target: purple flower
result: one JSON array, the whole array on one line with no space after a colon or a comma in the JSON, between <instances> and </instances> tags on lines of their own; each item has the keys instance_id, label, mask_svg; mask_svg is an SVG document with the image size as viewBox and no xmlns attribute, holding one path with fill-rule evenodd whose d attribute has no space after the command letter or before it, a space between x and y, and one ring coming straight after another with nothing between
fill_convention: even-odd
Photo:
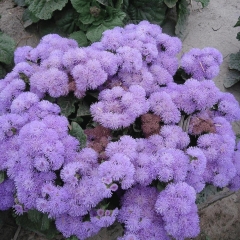
<instances>
[{"instance_id":1,"label":"purple flower","mask_svg":"<svg viewBox=\"0 0 240 240\"><path fill-rule=\"evenodd\" d=\"M47 93L48 92L50 96L54 97L58 97L63 96L68 94L68 82L69 80L67 74L63 71L59 70L53 67L48 69L43 68L35 73L30 77L30 83L31 87L36 89L43 93Z\"/></svg>"},{"instance_id":2,"label":"purple flower","mask_svg":"<svg viewBox=\"0 0 240 240\"><path fill-rule=\"evenodd\" d=\"M94 120L98 122L103 126L107 128L113 129L117 129L123 127L127 127L134 122L136 118L148 111L149 107L148 103L145 98L146 94L144 89L137 85L132 85L127 92L120 87L115 87L110 90L104 90L101 92L99 97L100 101L91 105L90 110ZM108 100L111 99L111 101Z\"/></svg>"},{"instance_id":3,"label":"purple flower","mask_svg":"<svg viewBox=\"0 0 240 240\"><path fill-rule=\"evenodd\" d=\"M28 111L29 108L38 102L39 102L39 99L37 95L33 93L29 92L23 92L17 97L13 100L10 108L12 113L21 114Z\"/></svg>"},{"instance_id":4,"label":"purple flower","mask_svg":"<svg viewBox=\"0 0 240 240\"><path fill-rule=\"evenodd\" d=\"M181 50L182 44L180 39L176 37L172 37L166 34L161 34L157 39L158 48L159 52L163 52L169 55L170 56L174 56L180 52Z\"/></svg>"},{"instance_id":5,"label":"purple flower","mask_svg":"<svg viewBox=\"0 0 240 240\"><path fill-rule=\"evenodd\" d=\"M126 46L122 46L124 47L120 47L117 49L117 53L122 59L122 63L120 69L121 72L129 72L129 73L140 70L142 66L142 56L140 52L136 49Z\"/></svg>"},{"instance_id":6,"label":"purple flower","mask_svg":"<svg viewBox=\"0 0 240 240\"><path fill-rule=\"evenodd\" d=\"M103 210L103 214L105 215L100 214L102 215L97 214L99 215L95 216L90 212L90 221L95 225L102 228L103 227L107 227L111 225L115 222L119 210L116 208L113 210L107 210L104 212ZM107 211L107 215L106 213ZM99 214L99 211L98 212Z\"/></svg>"},{"instance_id":7,"label":"purple flower","mask_svg":"<svg viewBox=\"0 0 240 240\"><path fill-rule=\"evenodd\" d=\"M28 58L29 53L33 48L30 46L24 46L22 47L18 47L14 52L14 63L17 64L21 62L25 62Z\"/></svg>"},{"instance_id":8,"label":"purple flower","mask_svg":"<svg viewBox=\"0 0 240 240\"><path fill-rule=\"evenodd\" d=\"M187 184L183 182L181 182L174 184L169 184L158 196L155 206L156 211L163 217L164 223L164 227L168 234L172 235L176 239L184 239L190 237L195 237L199 234L200 230L199 225L199 218L197 214L197 207L195 204L196 196L196 192L192 187Z\"/></svg>"},{"instance_id":9,"label":"purple flower","mask_svg":"<svg viewBox=\"0 0 240 240\"><path fill-rule=\"evenodd\" d=\"M217 50L213 48L205 48L201 50L196 48L197 49L192 49L187 53L185 53L182 57L181 62L181 66L187 74L189 74L191 77L201 81L205 79L210 80L217 76L219 72L219 67L223 60L221 53Z\"/></svg>"},{"instance_id":10,"label":"purple flower","mask_svg":"<svg viewBox=\"0 0 240 240\"><path fill-rule=\"evenodd\" d=\"M77 65L81 64L85 64L86 63L88 59L86 51L84 48L70 48L69 50L65 52L62 58L62 62L65 67L70 70L71 69L72 69Z\"/></svg>"},{"instance_id":11,"label":"purple flower","mask_svg":"<svg viewBox=\"0 0 240 240\"><path fill-rule=\"evenodd\" d=\"M115 29L109 30L104 31L102 39L101 38L101 43L104 49L112 51L115 51L120 47L124 45L124 37L123 32L124 34L123 28L117 27L113 28Z\"/></svg>"},{"instance_id":12,"label":"purple flower","mask_svg":"<svg viewBox=\"0 0 240 240\"><path fill-rule=\"evenodd\" d=\"M123 189L127 189L131 187L134 183L134 174L135 170L133 165L128 157L123 154L119 153L116 153L107 161L104 162L99 165L98 172L100 178L110 178L115 182L119 182L122 188Z\"/></svg>"},{"instance_id":13,"label":"purple flower","mask_svg":"<svg viewBox=\"0 0 240 240\"><path fill-rule=\"evenodd\" d=\"M174 123L176 123L180 121L180 116L181 116L180 112L177 108L177 107L172 101L170 95L169 95L165 92L156 92L151 94L149 99L150 105L150 111L151 109L154 113L155 114L161 117L162 121L167 124Z\"/></svg>"},{"instance_id":14,"label":"purple flower","mask_svg":"<svg viewBox=\"0 0 240 240\"><path fill-rule=\"evenodd\" d=\"M187 133L183 131L181 127L174 125L165 125L161 128L160 133L164 140L165 147L170 148L184 149L190 143L190 139Z\"/></svg>"},{"instance_id":15,"label":"purple flower","mask_svg":"<svg viewBox=\"0 0 240 240\"><path fill-rule=\"evenodd\" d=\"M10 208L14 205L14 196L15 188L13 180L7 179L9 180L6 180L1 183L0 184L0 193L1 197L0 204L0 210L3 211L4 211Z\"/></svg>"}]
</instances>

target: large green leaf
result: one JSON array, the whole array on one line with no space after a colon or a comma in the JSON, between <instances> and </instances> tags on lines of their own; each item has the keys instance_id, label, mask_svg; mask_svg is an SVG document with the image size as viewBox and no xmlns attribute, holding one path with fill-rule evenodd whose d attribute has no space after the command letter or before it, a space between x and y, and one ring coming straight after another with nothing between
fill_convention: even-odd
<instances>
[{"instance_id":1,"label":"large green leaf","mask_svg":"<svg viewBox=\"0 0 240 240\"><path fill-rule=\"evenodd\" d=\"M64 9L64 10L57 12L54 15L55 22L58 27L62 29L62 31L68 34L72 33L73 32L77 29L77 27L75 23L75 18L77 17L78 13L73 9Z\"/></svg>"},{"instance_id":2,"label":"large green leaf","mask_svg":"<svg viewBox=\"0 0 240 240\"><path fill-rule=\"evenodd\" d=\"M175 29L175 33L180 37L182 36L186 26L187 20L189 15L188 2L185 0L180 0L177 4L177 23Z\"/></svg>"},{"instance_id":3,"label":"large green leaf","mask_svg":"<svg viewBox=\"0 0 240 240\"><path fill-rule=\"evenodd\" d=\"M63 96L58 98L57 103L61 109L61 114L67 117L71 115L71 114L75 112L75 104L78 100L75 96L71 95L69 95L65 97Z\"/></svg>"},{"instance_id":4,"label":"large green leaf","mask_svg":"<svg viewBox=\"0 0 240 240\"><path fill-rule=\"evenodd\" d=\"M120 9L123 3L123 0L115 0L114 3L113 7L119 9Z\"/></svg>"},{"instance_id":5,"label":"large green leaf","mask_svg":"<svg viewBox=\"0 0 240 240\"><path fill-rule=\"evenodd\" d=\"M42 213L38 211L33 209L34 210L29 210L28 213L28 219L33 222L37 223L37 222L41 221L42 215Z\"/></svg>"},{"instance_id":6,"label":"large green leaf","mask_svg":"<svg viewBox=\"0 0 240 240\"><path fill-rule=\"evenodd\" d=\"M240 52L239 52L235 54L230 54L229 59L229 67L230 69L234 69L240 71Z\"/></svg>"},{"instance_id":7,"label":"large green leaf","mask_svg":"<svg viewBox=\"0 0 240 240\"><path fill-rule=\"evenodd\" d=\"M1 32L0 33L0 62L6 64L11 64L13 60L13 55L15 48L15 43L13 39L7 35Z\"/></svg>"},{"instance_id":8,"label":"large green leaf","mask_svg":"<svg viewBox=\"0 0 240 240\"><path fill-rule=\"evenodd\" d=\"M125 11L128 15L128 22L138 23L139 22L143 20L148 20L149 22L161 25L163 22L165 18L167 7L164 2L163 0L135 0L131 1L125 0L124 3L124 9Z\"/></svg>"},{"instance_id":9,"label":"large green leaf","mask_svg":"<svg viewBox=\"0 0 240 240\"><path fill-rule=\"evenodd\" d=\"M200 2L202 5L202 7L205 7L209 4L210 0L195 0L196 2Z\"/></svg>"},{"instance_id":10,"label":"large green leaf","mask_svg":"<svg viewBox=\"0 0 240 240\"><path fill-rule=\"evenodd\" d=\"M81 100L78 105L77 117L91 116L89 115L91 115L90 111L90 107L88 103L86 102L87 101Z\"/></svg>"},{"instance_id":11,"label":"large green leaf","mask_svg":"<svg viewBox=\"0 0 240 240\"><path fill-rule=\"evenodd\" d=\"M84 13L88 11L89 11L90 8L93 1L91 0L70 0L74 9L79 13Z\"/></svg>"},{"instance_id":12,"label":"large green leaf","mask_svg":"<svg viewBox=\"0 0 240 240\"><path fill-rule=\"evenodd\" d=\"M79 13L79 20L84 24L90 24L99 19L104 19L103 15L104 13L103 9L100 6L96 1L84 0L71 0L71 2L76 11Z\"/></svg>"},{"instance_id":13,"label":"large green leaf","mask_svg":"<svg viewBox=\"0 0 240 240\"><path fill-rule=\"evenodd\" d=\"M167 6L169 8L173 8L176 4L178 1L179 0L164 0L164 2Z\"/></svg>"},{"instance_id":14,"label":"large green leaf","mask_svg":"<svg viewBox=\"0 0 240 240\"><path fill-rule=\"evenodd\" d=\"M38 22L40 19L37 17L31 12L30 12L28 8L26 9L25 10L23 14L22 19L24 23L23 25L25 29L26 28L34 23Z\"/></svg>"},{"instance_id":15,"label":"large green leaf","mask_svg":"<svg viewBox=\"0 0 240 240\"><path fill-rule=\"evenodd\" d=\"M6 70L2 64L0 62L0 79L3 79L6 75L7 74Z\"/></svg>"},{"instance_id":16,"label":"large green leaf","mask_svg":"<svg viewBox=\"0 0 240 240\"><path fill-rule=\"evenodd\" d=\"M89 44L89 42L87 38L85 33L82 31L78 31L71 33L69 36L69 38L71 38L77 41L79 46L81 47L88 46Z\"/></svg>"},{"instance_id":17,"label":"large green leaf","mask_svg":"<svg viewBox=\"0 0 240 240\"><path fill-rule=\"evenodd\" d=\"M37 17L44 20L49 19L52 17L52 13L57 10L62 10L65 5L67 4L68 0L25 0L26 4L30 5L28 7L29 11L30 11Z\"/></svg>"},{"instance_id":18,"label":"large green leaf","mask_svg":"<svg viewBox=\"0 0 240 240\"><path fill-rule=\"evenodd\" d=\"M109 4L108 0L95 0L98 2L102 4L103 5L108 6Z\"/></svg>"},{"instance_id":19,"label":"large green leaf","mask_svg":"<svg viewBox=\"0 0 240 240\"><path fill-rule=\"evenodd\" d=\"M103 21L98 25L93 24L87 31L86 35L88 39L92 42L95 42L100 40L102 36L102 33L106 30L111 29L117 26L123 26L123 19L124 19L126 15L124 12L108 7L107 9L109 13L109 18L108 18Z\"/></svg>"},{"instance_id":20,"label":"large green leaf","mask_svg":"<svg viewBox=\"0 0 240 240\"><path fill-rule=\"evenodd\" d=\"M79 124L75 122L72 122L71 125L71 130L69 131L70 135L71 135L79 140L80 144L80 147L83 148L87 145L86 144L87 139L86 135L85 135L83 130Z\"/></svg>"},{"instance_id":21,"label":"large green leaf","mask_svg":"<svg viewBox=\"0 0 240 240\"><path fill-rule=\"evenodd\" d=\"M38 28L39 36L42 37L48 34L50 34L54 33L59 35L63 37L67 37L67 35L68 34L64 33L63 29L62 29L58 26L56 24L51 18L50 20L40 21L38 24Z\"/></svg>"},{"instance_id":22,"label":"large green leaf","mask_svg":"<svg viewBox=\"0 0 240 240\"><path fill-rule=\"evenodd\" d=\"M86 34L87 38L92 42L95 42L100 40L103 32L109 28L103 24L98 25L100 26L93 26L89 28Z\"/></svg>"},{"instance_id":23,"label":"large green leaf","mask_svg":"<svg viewBox=\"0 0 240 240\"><path fill-rule=\"evenodd\" d=\"M223 83L225 88L227 88L232 87L232 86L240 81L240 72L236 70L230 70L228 71Z\"/></svg>"},{"instance_id":24,"label":"large green leaf","mask_svg":"<svg viewBox=\"0 0 240 240\"><path fill-rule=\"evenodd\" d=\"M50 239L54 237L58 232L53 221L46 216L48 215L38 212L40 213L35 213L38 211L36 210L30 210L30 212L22 214L24 215L18 216L16 218L16 223L21 226L31 231L41 233ZM46 227L47 225L47 229Z\"/></svg>"}]
</instances>

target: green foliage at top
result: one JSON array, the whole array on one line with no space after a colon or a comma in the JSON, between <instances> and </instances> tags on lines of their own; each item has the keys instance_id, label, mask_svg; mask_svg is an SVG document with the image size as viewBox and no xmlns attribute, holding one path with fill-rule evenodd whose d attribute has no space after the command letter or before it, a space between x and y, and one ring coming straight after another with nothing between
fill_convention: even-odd
<instances>
[{"instance_id":1,"label":"green foliage at top","mask_svg":"<svg viewBox=\"0 0 240 240\"><path fill-rule=\"evenodd\" d=\"M34 15L40 19L45 19L43 20L49 19L52 17L52 13L57 10L62 10L65 5L67 4L68 0L25 0L25 3L28 7L29 11L33 13Z\"/></svg>"},{"instance_id":2,"label":"green foliage at top","mask_svg":"<svg viewBox=\"0 0 240 240\"><path fill-rule=\"evenodd\" d=\"M184 29L189 13L189 6L190 0L13 0L20 6L25 7L25 11L23 16L24 26L27 27L37 22L39 31L42 36L49 33L57 33L63 36L68 36L76 40L79 44L79 46L87 46L93 42L99 41L104 31L119 26L123 26L129 23L137 23L143 20L147 20L152 23L160 25L164 24L169 10L175 8L177 13L176 26L176 34L181 35ZM203 7L207 6L210 0L194 0L201 3ZM44 24L42 20L47 21Z\"/></svg>"},{"instance_id":3,"label":"green foliage at top","mask_svg":"<svg viewBox=\"0 0 240 240\"><path fill-rule=\"evenodd\" d=\"M229 71L225 79L224 80L224 86L227 88L232 87L232 86L240 81L240 50L239 52L230 54L229 59L229 63L228 68L229 66ZM236 27L240 27L240 18L239 16L237 23L233 26ZM240 42L240 32L238 32L236 37Z\"/></svg>"},{"instance_id":4,"label":"green foliage at top","mask_svg":"<svg viewBox=\"0 0 240 240\"><path fill-rule=\"evenodd\" d=\"M47 215L48 214L44 214L36 210L28 210L28 212L16 217L16 223L21 226L31 231L36 232L43 234L46 238L51 239L59 232L57 231L54 223L53 220L49 219Z\"/></svg>"},{"instance_id":5,"label":"green foliage at top","mask_svg":"<svg viewBox=\"0 0 240 240\"><path fill-rule=\"evenodd\" d=\"M12 65L13 61L13 56L15 48L15 43L13 39L9 36L5 34L0 31L0 79L2 79L10 69Z\"/></svg>"}]
</instances>

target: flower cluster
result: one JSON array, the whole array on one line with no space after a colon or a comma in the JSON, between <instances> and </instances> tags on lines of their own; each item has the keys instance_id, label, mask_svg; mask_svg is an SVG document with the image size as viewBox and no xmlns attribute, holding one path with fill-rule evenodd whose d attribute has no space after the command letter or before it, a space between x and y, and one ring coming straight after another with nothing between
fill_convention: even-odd
<instances>
[{"instance_id":1,"label":"flower cluster","mask_svg":"<svg viewBox=\"0 0 240 240\"><path fill-rule=\"evenodd\" d=\"M163 219L165 223L165 230L176 239L182 240L186 237L194 237L198 235L200 231L199 228L199 218L197 214L197 207L195 203L196 198L194 189L186 183L181 182L174 184L170 184L158 195L155 206L156 212L162 215Z\"/></svg>"},{"instance_id":2,"label":"flower cluster","mask_svg":"<svg viewBox=\"0 0 240 240\"><path fill-rule=\"evenodd\" d=\"M196 48L189 51L188 53L184 54L181 60L181 66L187 74L191 76L191 77L200 81L206 79L212 79L218 75L219 71L219 67L221 64L223 60L222 55L215 49L207 47L208 48L198 49Z\"/></svg>"},{"instance_id":3,"label":"flower cluster","mask_svg":"<svg viewBox=\"0 0 240 240\"><path fill-rule=\"evenodd\" d=\"M240 106L231 94L220 92L211 79L217 75L222 59L221 54L214 48L194 49L182 56L181 67L191 78L180 85L173 81L178 67L177 55L181 49L181 40L164 34L159 26L143 21L137 25L130 24L122 28L118 27L104 32L101 41L85 48L79 48L74 40L63 38L55 34L44 36L36 48L25 46L15 50L15 67L0 83L0 172L4 177L4 181L0 183L0 211L12 207L19 216L31 210L38 210L54 220L57 228L66 238L74 235L81 240L96 235L101 228L110 226L116 221L123 223L125 230L124 235L118 240L173 239L179 240L196 237L199 233L199 219L195 202L197 193L201 192L207 183L221 188L227 186L234 190L240 189L240 145L236 145L231 123L240 119ZM76 102L70 106L75 109L68 118L62 115L61 108L56 104L61 96L74 98ZM69 130L71 121L77 122L83 129L86 135L86 146ZM88 102L87 116L78 114L82 104Z\"/></svg>"},{"instance_id":4,"label":"flower cluster","mask_svg":"<svg viewBox=\"0 0 240 240\"><path fill-rule=\"evenodd\" d=\"M94 121L99 122L103 126L107 128L113 129L117 129L123 127L127 127L134 122L136 118L149 111L149 105L145 98L146 94L144 89L138 85L133 85L129 87L128 91L125 91L122 87L118 86L111 89L107 89L100 92L99 102L92 104L90 109L93 117Z\"/></svg>"}]
</instances>

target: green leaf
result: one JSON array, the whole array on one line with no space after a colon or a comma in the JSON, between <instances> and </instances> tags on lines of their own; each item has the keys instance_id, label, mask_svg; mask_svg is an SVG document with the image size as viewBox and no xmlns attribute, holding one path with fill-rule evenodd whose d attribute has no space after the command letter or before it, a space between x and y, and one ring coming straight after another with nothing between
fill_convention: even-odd
<instances>
[{"instance_id":1,"label":"green leaf","mask_svg":"<svg viewBox=\"0 0 240 240\"><path fill-rule=\"evenodd\" d=\"M186 0L181 0L177 5L177 23L175 28L175 32L177 35L181 37L182 36L186 26L187 21L189 14L188 4Z\"/></svg>"},{"instance_id":2,"label":"green leaf","mask_svg":"<svg viewBox=\"0 0 240 240\"><path fill-rule=\"evenodd\" d=\"M120 9L123 3L123 0L117 0L115 1L114 2L114 8L119 9Z\"/></svg>"},{"instance_id":3,"label":"green leaf","mask_svg":"<svg viewBox=\"0 0 240 240\"><path fill-rule=\"evenodd\" d=\"M102 33L106 30L111 29L117 26L122 26L123 24L123 20L125 17L126 16L125 13L119 10L114 9L110 7L107 7L107 10L109 14L109 18L103 21L102 22L101 24L97 25L98 26L93 25L89 28L86 34L87 38L92 42L95 42L100 40L102 36Z\"/></svg>"},{"instance_id":4,"label":"green leaf","mask_svg":"<svg viewBox=\"0 0 240 240\"><path fill-rule=\"evenodd\" d=\"M71 38L77 41L79 46L82 47L88 46L89 44L89 42L87 38L85 33L82 31L78 31L71 33L69 36L69 38Z\"/></svg>"},{"instance_id":5,"label":"green leaf","mask_svg":"<svg viewBox=\"0 0 240 240\"><path fill-rule=\"evenodd\" d=\"M225 78L223 83L225 88L227 88L232 87L232 86L240 81L240 72L236 70L232 70L228 71L228 72L226 76L226 78Z\"/></svg>"},{"instance_id":6,"label":"green leaf","mask_svg":"<svg viewBox=\"0 0 240 240\"><path fill-rule=\"evenodd\" d=\"M237 38L240 42L240 31L239 33L238 31L236 39Z\"/></svg>"},{"instance_id":7,"label":"green leaf","mask_svg":"<svg viewBox=\"0 0 240 240\"><path fill-rule=\"evenodd\" d=\"M14 4L15 2L18 6L22 7L26 6L25 0L14 0Z\"/></svg>"},{"instance_id":8,"label":"green leaf","mask_svg":"<svg viewBox=\"0 0 240 240\"><path fill-rule=\"evenodd\" d=\"M64 10L57 12L54 15L55 22L58 27L62 29L62 31L68 34L69 34L75 31L76 28L77 30L77 27L74 20L77 17L78 13L73 9L64 9Z\"/></svg>"},{"instance_id":9,"label":"green leaf","mask_svg":"<svg viewBox=\"0 0 240 240\"><path fill-rule=\"evenodd\" d=\"M40 19L33 14L33 13L28 10L30 9L25 9L25 11L23 13L22 19L24 23L23 25L25 29L26 28L34 23L38 22Z\"/></svg>"},{"instance_id":10,"label":"green leaf","mask_svg":"<svg viewBox=\"0 0 240 240\"><path fill-rule=\"evenodd\" d=\"M98 99L99 93L99 91L87 91L87 95L89 95L96 99Z\"/></svg>"},{"instance_id":11,"label":"green leaf","mask_svg":"<svg viewBox=\"0 0 240 240\"><path fill-rule=\"evenodd\" d=\"M90 7L93 1L89 0L71 0L72 5L75 10L79 13L84 13L89 12L90 14Z\"/></svg>"},{"instance_id":12,"label":"green leaf","mask_svg":"<svg viewBox=\"0 0 240 240\"><path fill-rule=\"evenodd\" d=\"M66 33L63 32L61 28L57 26L55 22L51 19L51 20L40 21L38 24L38 28L40 37L42 37L48 34L52 34L53 33L58 34L63 37L67 37Z\"/></svg>"},{"instance_id":13,"label":"green leaf","mask_svg":"<svg viewBox=\"0 0 240 240\"><path fill-rule=\"evenodd\" d=\"M0 185L5 179L5 172L4 171L0 171Z\"/></svg>"},{"instance_id":14,"label":"green leaf","mask_svg":"<svg viewBox=\"0 0 240 240\"><path fill-rule=\"evenodd\" d=\"M203 8L207 6L209 4L210 0L195 0L196 2L200 2L201 3Z\"/></svg>"},{"instance_id":15,"label":"green leaf","mask_svg":"<svg viewBox=\"0 0 240 240\"><path fill-rule=\"evenodd\" d=\"M229 67L230 69L234 69L240 71L240 52L239 52L235 54L230 54L229 59Z\"/></svg>"},{"instance_id":16,"label":"green leaf","mask_svg":"<svg viewBox=\"0 0 240 240\"><path fill-rule=\"evenodd\" d=\"M43 214L42 216L41 227L42 232L43 231L48 230L50 226L51 220L49 219L47 214Z\"/></svg>"},{"instance_id":17,"label":"green leaf","mask_svg":"<svg viewBox=\"0 0 240 240\"><path fill-rule=\"evenodd\" d=\"M13 55L15 48L15 43L13 39L7 35L1 32L0 33L0 62L9 65L7 64L11 64L13 60Z\"/></svg>"},{"instance_id":18,"label":"green leaf","mask_svg":"<svg viewBox=\"0 0 240 240\"><path fill-rule=\"evenodd\" d=\"M86 32L88 29L90 25L88 24L83 24L80 20L76 20L75 18L75 24L78 26L80 30Z\"/></svg>"},{"instance_id":19,"label":"green leaf","mask_svg":"<svg viewBox=\"0 0 240 240\"><path fill-rule=\"evenodd\" d=\"M109 29L108 27L103 24L98 25L100 26L93 26L89 28L86 34L86 37L92 42L96 42L100 40L102 36L102 34L105 30Z\"/></svg>"},{"instance_id":20,"label":"green leaf","mask_svg":"<svg viewBox=\"0 0 240 240\"><path fill-rule=\"evenodd\" d=\"M206 202L206 201L209 196L213 196L214 195L218 192L219 192L218 188L212 185L206 185L204 189L199 193L197 195L196 204L200 204Z\"/></svg>"},{"instance_id":21,"label":"green leaf","mask_svg":"<svg viewBox=\"0 0 240 240\"><path fill-rule=\"evenodd\" d=\"M130 22L137 23L143 20L147 20L152 23L161 25L164 21L167 8L163 0L138 0L128 1L124 0L124 9L128 16L128 22Z\"/></svg>"},{"instance_id":22,"label":"green leaf","mask_svg":"<svg viewBox=\"0 0 240 240\"><path fill-rule=\"evenodd\" d=\"M237 22L234 26L235 27L236 27L240 26L240 15Z\"/></svg>"},{"instance_id":23,"label":"green leaf","mask_svg":"<svg viewBox=\"0 0 240 240\"><path fill-rule=\"evenodd\" d=\"M31 221L36 223L40 221L42 217L42 216L41 212L40 212L36 210L30 210L26 213L28 214L28 219L31 220Z\"/></svg>"},{"instance_id":24,"label":"green leaf","mask_svg":"<svg viewBox=\"0 0 240 240\"><path fill-rule=\"evenodd\" d=\"M75 122L72 122L71 125L71 130L69 131L70 135L71 135L79 140L80 144L80 147L83 148L86 146L87 137L86 136L84 133L83 129L80 126L80 125Z\"/></svg>"},{"instance_id":25,"label":"green leaf","mask_svg":"<svg viewBox=\"0 0 240 240\"><path fill-rule=\"evenodd\" d=\"M6 70L2 64L0 64L0 79L3 79L6 75L7 74Z\"/></svg>"},{"instance_id":26,"label":"green leaf","mask_svg":"<svg viewBox=\"0 0 240 240\"><path fill-rule=\"evenodd\" d=\"M86 24L90 24L99 19L100 18L104 19L105 18L101 15L104 14L103 7L102 9L98 3L99 2L88 0L71 0L71 2L76 11L79 13L79 19L82 23Z\"/></svg>"},{"instance_id":27,"label":"green leaf","mask_svg":"<svg viewBox=\"0 0 240 240\"><path fill-rule=\"evenodd\" d=\"M72 94L70 95L69 95L65 97L63 96L58 98L57 103L61 109L61 114L67 117L71 115L71 114L75 112L75 103L79 100Z\"/></svg>"},{"instance_id":28,"label":"green leaf","mask_svg":"<svg viewBox=\"0 0 240 240\"><path fill-rule=\"evenodd\" d=\"M89 116L91 115L90 111L90 107L88 103L87 105L87 102L83 100L81 100L78 105L79 109L78 107L77 116L78 117Z\"/></svg>"},{"instance_id":29,"label":"green leaf","mask_svg":"<svg viewBox=\"0 0 240 240\"><path fill-rule=\"evenodd\" d=\"M53 221L50 218L49 221L49 226L47 229L43 230L42 229L43 220L43 216L47 214L40 213L40 217L39 221L35 222L30 220L28 216L28 213L24 213L23 215L19 216L16 217L16 223L21 226L31 231L39 233L39 232L44 235L48 238L50 239L54 237L58 232ZM30 210L33 211L37 211L35 210Z\"/></svg>"},{"instance_id":30,"label":"green leaf","mask_svg":"<svg viewBox=\"0 0 240 240\"><path fill-rule=\"evenodd\" d=\"M68 0L25 0L26 4L30 5L28 7L28 8L36 17L46 20L51 18L52 17L52 13L57 10L62 10L65 5L67 4Z\"/></svg>"},{"instance_id":31,"label":"green leaf","mask_svg":"<svg viewBox=\"0 0 240 240\"><path fill-rule=\"evenodd\" d=\"M75 236L71 236L71 237L65 239L68 240L77 240L79 239Z\"/></svg>"},{"instance_id":32,"label":"green leaf","mask_svg":"<svg viewBox=\"0 0 240 240\"><path fill-rule=\"evenodd\" d=\"M103 5L108 6L109 4L108 5L108 0L95 0L98 2L102 4Z\"/></svg>"},{"instance_id":33,"label":"green leaf","mask_svg":"<svg viewBox=\"0 0 240 240\"><path fill-rule=\"evenodd\" d=\"M237 144L240 140L240 134L236 134L236 142Z\"/></svg>"},{"instance_id":34,"label":"green leaf","mask_svg":"<svg viewBox=\"0 0 240 240\"><path fill-rule=\"evenodd\" d=\"M179 0L164 0L164 2L167 6L169 8L173 8L176 4L178 1Z\"/></svg>"}]
</instances>

